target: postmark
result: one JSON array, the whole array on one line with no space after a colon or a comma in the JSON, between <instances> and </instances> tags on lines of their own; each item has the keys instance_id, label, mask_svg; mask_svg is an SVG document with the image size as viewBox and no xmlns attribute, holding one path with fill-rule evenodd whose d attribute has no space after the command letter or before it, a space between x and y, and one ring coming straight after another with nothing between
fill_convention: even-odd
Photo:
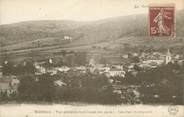
<instances>
[{"instance_id":1,"label":"postmark","mask_svg":"<svg viewBox=\"0 0 184 117\"><path fill-rule=\"evenodd\" d=\"M175 8L174 4L171 4L167 5L150 5L149 8L149 35L152 36L171 36L171 37L175 36Z\"/></svg>"},{"instance_id":2,"label":"postmark","mask_svg":"<svg viewBox=\"0 0 184 117\"><path fill-rule=\"evenodd\" d=\"M179 111L179 107L177 106L169 106L168 109L169 114L174 115L176 115Z\"/></svg>"}]
</instances>

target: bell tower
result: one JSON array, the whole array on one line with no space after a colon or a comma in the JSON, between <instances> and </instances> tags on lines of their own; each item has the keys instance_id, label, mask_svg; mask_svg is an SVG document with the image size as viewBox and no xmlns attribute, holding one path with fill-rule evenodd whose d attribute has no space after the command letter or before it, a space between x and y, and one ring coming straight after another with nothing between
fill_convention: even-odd
<instances>
[{"instance_id":1,"label":"bell tower","mask_svg":"<svg viewBox=\"0 0 184 117\"><path fill-rule=\"evenodd\" d=\"M165 64L169 64L167 63L171 62L172 59L171 54L169 49L168 48L165 60Z\"/></svg>"}]
</instances>

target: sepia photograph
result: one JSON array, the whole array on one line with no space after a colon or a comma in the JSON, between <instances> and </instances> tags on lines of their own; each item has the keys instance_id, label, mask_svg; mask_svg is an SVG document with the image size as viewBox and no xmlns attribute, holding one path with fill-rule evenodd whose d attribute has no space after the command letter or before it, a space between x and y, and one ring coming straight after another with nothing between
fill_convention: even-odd
<instances>
[{"instance_id":1,"label":"sepia photograph","mask_svg":"<svg viewBox=\"0 0 184 117\"><path fill-rule=\"evenodd\" d=\"M0 0L0 117L77 117L81 116L98 117L104 116L111 117L117 117L121 116L132 117L184 117L184 0Z\"/></svg>"}]
</instances>

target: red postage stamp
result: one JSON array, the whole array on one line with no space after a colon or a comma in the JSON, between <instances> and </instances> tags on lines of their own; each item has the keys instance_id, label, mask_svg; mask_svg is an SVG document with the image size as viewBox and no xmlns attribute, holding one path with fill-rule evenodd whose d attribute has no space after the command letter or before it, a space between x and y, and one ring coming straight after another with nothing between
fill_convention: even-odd
<instances>
[{"instance_id":1,"label":"red postage stamp","mask_svg":"<svg viewBox=\"0 0 184 117\"><path fill-rule=\"evenodd\" d=\"M152 36L175 36L175 9L174 5L150 5L149 10L149 35Z\"/></svg>"}]
</instances>

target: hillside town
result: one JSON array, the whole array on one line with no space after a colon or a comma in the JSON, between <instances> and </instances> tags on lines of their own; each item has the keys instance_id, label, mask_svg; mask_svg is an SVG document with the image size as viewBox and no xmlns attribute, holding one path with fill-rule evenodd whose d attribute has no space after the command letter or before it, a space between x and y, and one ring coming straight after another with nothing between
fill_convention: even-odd
<instances>
[{"instance_id":1,"label":"hillside town","mask_svg":"<svg viewBox=\"0 0 184 117\"><path fill-rule=\"evenodd\" d=\"M154 81L158 75L155 71L158 71L163 68L163 70L169 68L165 71L170 73L169 69L173 72L172 77L183 77L184 61L184 55L182 55L171 53L169 49L163 53L159 52L154 52L148 53L144 52L140 53L122 54L121 57L121 63L117 64L113 64L109 63L105 64L100 63L93 58L89 58L87 61L87 55L83 56L74 54L79 58L73 60L73 65L65 64L68 58L60 63L54 57L50 57L44 60L40 61L26 60L19 63L12 63L11 61L5 60L3 62L1 67L0 65L0 100L15 100L24 99L24 101L34 100L41 101L77 101L97 103L126 103L130 104L141 103L153 103L157 102L160 98L162 94L159 93L156 88L160 88L160 84L155 83L165 83L165 85L170 82L167 75L163 76L166 79L157 79L161 81ZM182 100L182 95L175 92L177 94L168 94L168 99L173 103L181 103L177 100ZM100 96L108 99L102 101L99 96ZM80 97L79 94L81 93L87 93ZM150 92L144 92L150 88ZM183 79L176 79L180 81L178 82L183 81ZM77 63L75 60L82 60ZM67 54L63 56L66 58ZM147 75L150 73L152 76ZM162 77L163 73L159 76ZM43 95L40 94L44 91ZM68 39L70 37L65 37ZM146 81L149 79L151 81ZM176 88L176 90L180 87ZM41 93L38 91L39 89ZM94 99L92 98L94 95ZM148 101L146 100L151 99Z\"/></svg>"}]
</instances>

